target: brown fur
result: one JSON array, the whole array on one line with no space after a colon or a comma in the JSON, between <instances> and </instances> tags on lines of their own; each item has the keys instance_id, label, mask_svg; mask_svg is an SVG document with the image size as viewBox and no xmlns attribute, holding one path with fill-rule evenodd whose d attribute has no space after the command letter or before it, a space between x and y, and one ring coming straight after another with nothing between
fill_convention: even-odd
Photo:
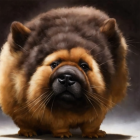
<instances>
[{"instance_id":1,"label":"brown fur","mask_svg":"<svg viewBox=\"0 0 140 140\"><path fill-rule=\"evenodd\" d=\"M99 27L97 33L98 31L105 45L109 44L110 38L113 40L115 45L118 44L117 48L112 49L112 42L110 43L110 47L103 48L108 49L101 54L99 54L103 57L97 57L96 54L102 52L97 50L101 48L95 46L95 51L94 53L90 47L93 43L87 43L88 48L84 47L82 37L76 36L82 43L76 44L72 48L68 47L59 47L64 44L62 44L56 49L48 50L48 52L43 51L43 47L36 47L34 43L34 46L31 41L31 37L36 35L31 33L31 35L25 44L25 52L20 50L10 50L17 48L12 47L14 38L11 38L12 35L9 36L9 40L4 45L1 54L0 77L0 102L2 109L6 114L10 115L16 124L20 129L19 134L21 135L30 136L37 135L37 131L42 132L51 131L55 137L67 137L71 136L69 129L74 128L80 127L84 136L91 138L105 135L105 131L99 131L100 126L108 110L114 106L117 103L123 99L126 93L127 83L127 73L126 60L127 46L123 37L116 26L113 28L113 32L109 33L112 36L107 39L104 39L102 31L100 30L107 16L98 10L91 8L85 8L81 9L76 8L69 9L61 9L55 10L50 13L47 18L55 17L60 14L64 15L68 15L71 13L74 15L85 16L89 16L89 21L92 16L94 10L96 19L100 18L103 14L103 19L101 23L98 21L97 23ZM87 97L91 89L99 95L93 106L86 111L77 113L59 108L59 107L54 111L47 107L42 103L41 105L41 100L35 100L39 97L45 92L51 96L49 92L50 86L50 79L52 74L63 65L69 65L74 66L80 70L86 79L85 83L87 83L86 88L87 86ZM86 74L78 64L80 60L84 60L89 66L89 70ZM61 63L53 71L49 65L54 61L60 59ZM63 39L72 38L72 36L61 37L62 34L56 38L62 41ZM34 20L27 24L27 25L31 31L35 31L30 26L31 22L35 24ZM57 18L56 24L59 25L63 20ZM47 36L52 35L53 31L48 32ZM36 55L34 65L32 59ZM37 57L37 52L39 52L41 48L42 50ZM24 59L26 60L25 55L28 59L28 64ZM51 23L48 23L48 26L51 26ZM104 56L106 61L104 62L103 60ZM110 76L110 82L107 82L109 78ZM60 27L57 32L62 29ZM52 41L53 43L59 40ZM37 109L41 107L43 109ZM31 70L31 65L33 70ZM98 45L98 42L95 43ZM39 64L35 64L37 62ZM29 48L27 47L32 46Z\"/></svg>"}]
</instances>

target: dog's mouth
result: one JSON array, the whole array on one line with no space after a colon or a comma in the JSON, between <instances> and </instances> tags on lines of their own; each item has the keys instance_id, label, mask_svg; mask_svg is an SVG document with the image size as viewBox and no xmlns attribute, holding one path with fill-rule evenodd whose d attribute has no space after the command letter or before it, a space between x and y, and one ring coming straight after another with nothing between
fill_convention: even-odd
<instances>
[{"instance_id":1,"label":"dog's mouth","mask_svg":"<svg viewBox=\"0 0 140 140\"><path fill-rule=\"evenodd\" d=\"M66 90L58 96L59 100L66 102L72 102L76 101L76 99L74 95L70 92L67 90Z\"/></svg>"},{"instance_id":2,"label":"dog's mouth","mask_svg":"<svg viewBox=\"0 0 140 140\"><path fill-rule=\"evenodd\" d=\"M76 108L79 106L81 106L82 102L84 102L85 98L84 100L84 96L78 97L77 99L76 95L75 97L73 93L67 90L65 90L65 91L56 96L55 95L55 99L56 107L65 108L65 109Z\"/></svg>"}]
</instances>

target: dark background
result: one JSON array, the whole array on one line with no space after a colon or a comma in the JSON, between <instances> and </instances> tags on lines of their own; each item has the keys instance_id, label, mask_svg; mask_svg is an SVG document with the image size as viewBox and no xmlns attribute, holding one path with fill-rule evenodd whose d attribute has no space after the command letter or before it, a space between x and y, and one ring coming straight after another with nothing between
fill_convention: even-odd
<instances>
[{"instance_id":1,"label":"dark background","mask_svg":"<svg viewBox=\"0 0 140 140\"><path fill-rule=\"evenodd\" d=\"M82 6L83 5L92 6L100 9L104 11L111 17L116 18L118 24L124 35L129 46L128 54L127 59L128 66L130 78L130 85L127 92L127 97L117 106L113 109L113 111L108 114L108 117L112 119L113 120L119 119L124 120L129 122L134 121L135 121L140 118L140 0L0 0L0 47L6 41L8 33L10 29L10 24L14 21L19 21L23 23L29 20L37 15L37 14L48 11L50 9L60 7ZM5 116L1 115L1 110L0 112L0 120L4 120Z\"/></svg>"}]
</instances>

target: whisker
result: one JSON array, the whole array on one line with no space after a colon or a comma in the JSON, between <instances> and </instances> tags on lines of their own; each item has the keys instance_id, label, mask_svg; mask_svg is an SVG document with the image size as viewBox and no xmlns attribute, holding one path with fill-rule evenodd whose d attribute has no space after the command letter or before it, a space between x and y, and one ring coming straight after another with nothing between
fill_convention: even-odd
<instances>
[{"instance_id":1,"label":"whisker","mask_svg":"<svg viewBox=\"0 0 140 140\"><path fill-rule=\"evenodd\" d=\"M98 116L98 114L95 108L90 100L86 94L84 94L89 102L91 104L95 111L96 115L97 118Z\"/></svg>"},{"instance_id":2,"label":"whisker","mask_svg":"<svg viewBox=\"0 0 140 140\"><path fill-rule=\"evenodd\" d=\"M44 105L44 109L41 121L43 120L43 118L46 106L43 104L45 104L47 100L50 100L48 99L52 92L42 101L43 103L40 108L40 111Z\"/></svg>"},{"instance_id":3,"label":"whisker","mask_svg":"<svg viewBox=\"0 0 140 140\"><path fill-rule=\"evenodd\" d=\"M45 103L43 102L41 102L41 99L40 101L41 103L40 104L32 114L32 118L34 114L42 105L43 104ZM45 99L43 98L44 101L46 99L48 100L48 97L49 99L51 95L52 96L51 92L49 95L45 97Z\"/></svg>"},{"instance_id":4,"label":"whisker","mask_svg":"<svg viewBox=\"0 0 140 140\"><path fill-rule=\"evenodd\" d=\"M30 111L36 104L34 105L28 110L29 113ZM27 112L23 115L25 116L27 113ZM41 102L40 101L40 99L39 102L37 104ZM39 95L39 97L40 97L40 96ZM43 98L44 100L44 97ZM46 98L46 97L45 96L45 98ZM32 116L31 115L31 117L32 117Z\"/></svg>"},{"instance_id":5,"label":"whisker","mask_svg":"<svg viewBox=\"0 0 140 140\"><path fill-rule=\"evenodd\" d=\"M45 99L44 98L43 96L47 97L44 95L48 92L45 92L42 96L41 94L40 98L38 98L37 102L34 104L35 105L31 107L29 111L36 105L40 102L40 99L41 98ZM36 101L34 101L29 104L27 104L28 106L31 105L30 106Z\"/></svg>"},{"instance_id":6,"label":"whisker","mask_svg":"<svg viewBox=\"0 0 140 140\"><path fill-rule=\"evenodd\" d=\"M102 109L99 103L100 103L99 100L98 101L96 97L95 99L92 95L91 97L92 94L91 94L85 90L88 94L86 94L90 96L89 97L95 102L96 100L96 104L101 108L99 109ZM103 104L103 103L102 102L102 104Z\"/></svg>"},{"instance_id":7,"label":"whisker","mask_svg":"<svg viewBox=\"0 0 140 140\"><path fill-rule=\"evenodd\" d=\"M48 96L45 97L45 101L44 99L43 102L45 105L46 103L50 98L51 96L52 98L52 96L53 91L49 93ZM42 108L41 106L40 110Z\"/></svg>"},{"instance_id":8,"label":"whisker","mask_svg":"<svg viewBox=\"0 0 140 140\"><path fill-rule=\"evenodd\" d=\"M106 108L109 109L108 107L102 100L95 96L93 97L94 96L88 95L92 97L90 98L94 98L95 99L100 103ZM109 105L109 107L110 107L110 106Z\"/></svg>"},{"instance_id":9,"label":"whisker","mask_svg":"<svg viewBox=\"0 0 140 140\"><path fill-rule=\"evenodd\" d=\"M102 109L99 103L101 103L99 101L95 99L90 97L90 96L87 95L93 102L97 104L100 109L102 110Z\"/></svg>"},{"instance_id":10,"label":"whisker","mask_svg":"<svg viewBox=\"0 0 140 140\"><path fill-rule=\"evenodd\" d=\"M89 53L96 47L98 46L96 45L87 52ZM85 55L86 54L82 54L81 57Z\"/></svg>"},{"instance_id":11,"label":"whisker","mask_svg":"<svg viewBox=\"0 0 140 140\"><path fill-rule=\"evenodd\" d=\"M92 94L89 92L85 90L91 98L94 102L96 99L97 102L102 104L102 105L108 109L108 106L104 103L106 102L104 102L98 97L94 94ZM109 107L110 107L110 106L109 105ZM94 100L93 100L93 99L94 99Z\"/></svg>"},{"instance_id":12,"label":"whisker","mask_svg":"<svg viewBox=\"0 0 140 140\"><path fill-rule=\"evenodd\" d=\"M26 50L21 46L18 44L14 42L15 44L23 50L27 52L27 50Z\"/></svg>"},{"instance_id":13,"label":"whisker","mask_svg":"<svg viewBox=\"0 0 140 140\"><path fill-rule=\"evenodd\" d=\"M108 60L107 61L100 64L99 66L103 65L109 61L113 59L110 59Z\"/></svg>"},{"instance_id":14,"label":"whisker","mask_svg":"<svg viewBox=\"0 0 140 140\"><path fill-rule=\"evenodd\" d=\"M44 96L42 99L42 100L38 100L29 110L29 112L38 104L43 100L44 100L49 96L47 95L48 96ZM38 105L37 109L39 107Z\"/></svg>"},{"instance_id":15,"label":"whisker","mask_svg":"<svg viewBox=\"0 0 140 140\"><path fill-rule=\"evenodd\" d=\"M50 90L47 90L47 91L40 95L39 97L40 97L44 94L45 94ZM31 102L33 101L28 101L26 102L27 104ZM38 98L38 97L37 96L37 98Z\"/></svg>"},{"instance_id":16,"label":"whisker","mask_svg":"<svg viewBox=\"0 0 140 140\"><path fill-rule=\"evenodd\" d=\"M94 55L94 57L102 53L104 53L105 49L104 50Z\"/></svg>"},{"instance_id":17,"label":"whisker","mask_svg":"<svg viewBox=\"0 0 140 140\"><path fill-rule=\"evenodd\" d=\"M104 100L108 101L107 99L101 96L100 94L94 93L95 94ZM114 105L115 105L119 107L122 107L118 105L112 101L109 101L111 103ZM92 87L91 86L91 88L92 88Z\"/></svg>"},{"instance_id":18,"label":"whisker","mask_svg":"<svg viewBox=\"0 0 140 140\"><path fill-rule=\"evenodd\" d=\"M46 106L44 106L44 109L41 121L42 121L44 116L45 110L46 107L49 102L50 101L52 96L48 99L48 101L44 101L44 104L46 104ZM50 93L50 94L54 95L52 93L54 92ZM47 104L45 103L47 102ZM43 105L42 104L42 106L43 106ZM42 108L42 107L41 106L41 108ZM41 110L41 109L40 108L40 110Z\"/></svg>"},{"instance_id":19,"label":"whisker","mask_svg":"<svg viewBox=\"0 0 140 140\"><path fill-rule=\"evenodd\" d=\"M47 106L49 102L50 101L52 96L54 95L52 94L53 95L49 97L48 101L46 101L45 105L46 103L46 107Z\"/></svg>"},{"instance_id":20,"label":"whisker","mask_svg":"<svg viewBox=\"0 0 140 140\"><path fill-rule=\"evenodd\" d=\"M91 97L98 99L98 101L102 103L103 105L107 107L107 109L109 107L113 107L109 105L108 106L108 107L107 106L107 104L102 100L105 98L100 99L102 98L98 98L103 96L100 96L99 97L96 95L100 95L95 93L93 94L89 93ZM110 102L108 100L105 101Z\"/></svg>"},{"instance_id":21,"label":"whisker","mask_svg":"<svg viewBox=\"0 0 140 140\"><path fill-rule=\"evenodd\" d=\"M93 94L95 94L104 100L108 101L108 100L100 95L96 93ZM111 104L115 105L122 108L122 107L111 101L109 101Z\"/></svg>"},{"instance_id":22,"label":"whisker","mask_svg":"<svg viewBox=\"0 0 140 140\"><path fill-rule=\"evenodd\" d=\"M14 112L24 109L30 105L31 104L38 100L44 95L48 92L43 93L41 96L37 97L34 101L28 101L27 100L26 105L23 106L14 111Z\"/></svg>"}]
</instances>

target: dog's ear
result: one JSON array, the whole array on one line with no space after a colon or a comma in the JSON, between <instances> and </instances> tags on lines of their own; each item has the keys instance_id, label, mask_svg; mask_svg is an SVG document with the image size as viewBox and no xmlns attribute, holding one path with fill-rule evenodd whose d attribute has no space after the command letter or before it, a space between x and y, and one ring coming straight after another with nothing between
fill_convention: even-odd
<instances>
[{"instance_id":1,"label":"dog's ear","mask_svg":"<svg viewBox=\"0 0 140 140\"><path fill-rule=\"evenodd\" d=\"M20 50L24 45L27 39L31 32L31 30L23 25L22 23L16 21L12 23L11 26L11 35L14 48L15 49Z\"/></svg>"},{"instance_id":2,"label":"dog's ear","mask_svg":"<svg viewBox=\"0 0 140 140\"><path fill-rule=\"evenodd\" d=\"M100 28L100 31L106 35L108 37L112 37L116 30L116 20L114 18L110 18L110 19L105 20L103 24Z\"/></svg>"}]
</instances>

